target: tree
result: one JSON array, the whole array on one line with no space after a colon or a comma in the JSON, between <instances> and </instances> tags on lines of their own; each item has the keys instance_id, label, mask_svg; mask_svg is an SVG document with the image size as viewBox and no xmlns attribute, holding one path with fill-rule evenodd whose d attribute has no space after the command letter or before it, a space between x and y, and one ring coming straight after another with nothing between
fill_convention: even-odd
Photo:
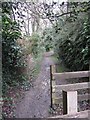
<instances>
[{"instance_id":1,"label":"tree","mask_svg":"<svg viewBox=\"0 0 90 120\"><path fill-rule=\"evenodd\" d=\"M89 48L90 40L89 35L90 37L89 29L90 31L90 26L89 19L88 10L86 6L86 4L89 6L89 3L84 3L80 4L83 6L79 6L80 11L84 11L83 12L79 12L79 13L74 15L73 13L70 17L67 17L67 19L63 21L63 24L58 24L62 21L58 21L57 25L55 29L56 35L54 38L56 41L55 45L56 49L55 50L57 54L58 54L61 59L62 57L62 59L68 68L69 68L73 71L74 70L88 70L89 68L89 58L90 60L89 53L90 49ZM74 10L77 11L77 9ZM61 29L58 29L59 28Z\"/></svg>"},{"instance_id":2,"label":"tree","mask_svg":"<svg viewBox=\"0 0 90 120\"><path fill-rule=\"evenodd\" d=\"M51 5L45 4L44 8L47 8L44 10L48 10L45 12L49 19L52 23L53 26L52 27L53 35L51 32L49 36L52 36L54 43L55 47L55 52L58 56L60 60L60 57L69 69L70 68L72 71L79 70L88 70L89 68L89 58L90 60L89 53L90 49L89 48L90 40L89 35L90 37L90 31L89 33L90 27L90 16L89 12L90 6L90 2L85 2L81 3L77 2L72 2L63 4L60 6L64 6L68 4L68 11L60 12L59 11L57 15L56 12L53 16L53 10L52 12L53 7L51 3ZM48 36L48 34L48 33L45 35L43 36ZM47 13L48 13L50 14L47 15ZM48 37L46 38L50 39ZM47 11L49 11L50 9L50 12Z\"/></svg>"}]
</instances>

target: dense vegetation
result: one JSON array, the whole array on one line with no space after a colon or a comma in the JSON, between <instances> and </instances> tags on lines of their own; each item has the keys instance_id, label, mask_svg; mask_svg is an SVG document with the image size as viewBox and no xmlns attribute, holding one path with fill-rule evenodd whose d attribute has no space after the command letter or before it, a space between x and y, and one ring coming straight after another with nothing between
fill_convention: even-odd
<instances>
[{"instance_id":1,"label":"dense vegetation","mask_svg":"<svg viewBox=\"0 0 90 120\"><path fill-rule=\"evenodd\" d=\"M78 3L77 3L71 3L70 8L71 8L69 12L71 12L71 15L63 16L64 17L59 17L52 27L51 32L47 32L47 36L49 34L50 37L52 38L51 41L54 42L54 48L55 52L58 57L58 59L62 59L62 60L67 67L73 71L82 70L88 70L89 68L89 64L90 56L89 51L90 53L90 11L90 6L89 8L90 2L87 3L83 3L78 5ZM72 12L72 10L73 8L74 12ZM75 5L77 4L77 6ZM50 43L49 41L48 43Z\"/></svg>"},{"instance_id":2,"label":"dense vegetation","mask_svg":"<svg viewBox=\"0 0 90 120\"><path fill-rule=\"evenodd\" d=\"M40 54L40 47L38 43L39 43L40 38L38 34L34 33L30 36L24 36L22 37L20 24L14 19L13 20L13 16L12 3L10 2L2 2L2 39L2 79L3 83L2 88L4 104L3 105L3 116L6 117L8 116L9 117L13 116L13 112L15 107L15 99L19 96L20 96L19 92L16 93L12 92L12 88L14 91L15 89L24 90L28 90L30 87L32 85L30 80L32 80L38 73L40 69L39 61L41 60L41 55L38 60L38 53ZM33 64L35 65L27 66L28 62L28 55L30 55L31 53L31 57L33 56L36 58L32 60L35 62ZM38 66L37 64L38 61Z\"/></svg>"},{"instance_id":3,"label":"dense vegetation","mask_svg":"<svg viewBox=\"0 0 90 120\"><path fill-rule=\"evenodd\" d=\"M17 20L13 20L12 15L12 3L7 2L3 2L2 5L2 58L3 64L2 68L3 72L3 90L4 90L10 86L20 83L22 83L27 77L24 73L26 69L26 58L24 57L28 57L25 55L32 54L35 56L38 56L39 50L40 49L39 46L40 37L39 37L38 33L33 33L32 36L30 36L22 38L20 26L16 21ZM20 43L20 39L21 41L23 43Z\"/></svg>"},{"instance_id":4,"label":"dense vegetation","mask_svg":"<svg viewBox=\"0 0 90 120\"><path fill-rule=\"evenodd\" d=\"M90 47L90 20L90 2L85 2L81 4L77 3L69 3L70 6L68 8L69 10L65 14L67 15L58 15L60 14L59 12L54 15L53 10L53 6L57 4L53 2L52 6L44 3L43 5L44 7L44 12L52 24L53 19L56 19L52 25L52 27L46 28L44 30L42 35L40 36L37 31L35 32L30 36L23 38L28 41L22 41L26 44L23 46L20 44L18 44L18 39L21 39L21 30L20 21L18 24L15 18L13 20L13 16L15 17L14 13L13 12L13 4L8 2L3 2L2 5L2 48L3 69L3 87L5 87L5 89L9 86L11 86L21 82L26 79L26 77L23 73L24 73L26 67L25 60L24 56L27 54L31 54L37 57L41 50L42 52L41 45L42 47L44 46L46 50L47 51L48 51L54 48L54 50L59 59L62 59L65 65L73 71L74 70L85 70L89 69L89 63L90 55L89 57ZM14 9L17 9L18 7L14 5ZM18 12L19 16L19 17L23 17L23 15L21 16ZM63 2L61 6L65 5L64 4ZM47 12L49 12L48 16ZM56 18L52 17L55 16ZM33 5L35 4L36 5L34 2Z\"/></svg>"},{"instance_id":5,"label":"dense vegetation","mask_svg":"<svg viewBox=\"0 0 90 120\"><path fill-rule=\"evenodd\" d=\"M89 20L87 16L86 15L86 19L84 15L84 20L80 18L78 21L78 19L74 22L68 22L67 20L67 22L60 31L62 33L58 34L59 36L58 40L57 41L59 44L56 43L57 46L58 44L58 52L57 50L59 57L61 57L64 62L67 66L68 67L72 70L85 70L89 69L89 58L90 58L89 54L89 50L90 50L88 45L90 44L90 25L88 20ZM78 30L77 28L78 26Z\"/></svg>"},{"instance_id":6,"label":"dense vegetation","mask_svg":"<svg viewBox=\"0 0 90 120\"><path fill-rule=\"evenodd\" d=\"M54 44L52 32L52 29L50 28L46 28L43 32L42 38L43 40L43 44L47 52L51 50L53 48Z\"/></svg>"},{"instance_id":7,"label":"dense vegetation","mask_svg":"<svg viewBox=\"0 0 90 120\"><path fill-rule=\"evenodd\" d=\"M18 43L17 42L18 38L20 38L21 34L19 26L16 21L12 21L11 14L11 5L8 3L2 3L2 59L3 63L1 64L3 64L2 68L3 72L3 87L5 87L5 88L3 88L4 91L6 87L7 86L8 88L8 86L22 81L23 78L24 80L23 74L19 72L20 68L21 67L25 65L24 62L23 60L22 62L22 58L21 58L23 54L22 49ZM16 81L18 82L15 82Z\"/></svg>"},{"instance_id":8,"label":"dense vegetation","mask_svg":"<svg viewBox=\"0 0 90 120\"><path fill-rule=\"evenodd\" d=\"M62 60L66 66L68 68L72 71L84 70L88 70L89 68L90 52L90 1L88 2L80 3L76 2L76 3L73 2L64 4L64 1L61 5L56 2L52 2L52 4L44 3L37 4L38 1L36 0L36 2L31 1L30 3L24 2L19 2L15 3L9 2L2 2L1 6L2 8L2 62L3 88L3 96L5 95L6 96L7 91L15 86L24 85L29 86L30 83L29 78L31 78L31 80L34 74L38 73L40 68L39 63L41 59L42 54L45 50L49 51L54 49L54 51L60 62L61 58ZM26 72L28 67L26 63L27 56L29 56L29 54L32 59L33 58L34 63L34 68L32 68L32 66L28 66L30 67L28 71L29 77ZM40 26L40 19L47 19L51 22L50 26L44 29L43 30L43 26ZM55 13L54 8L55 6L59 6L59 10ZM22 26L24 26L25 32L23 38L22 35ZM65 10L63 6L67 7L68 8L66 12L64 14L64 10ZM30 19L32 22L32 28L29 26L30 24ZM32 34L30 34L30 29L32 29ZM26 12L23 16L23 11ZM38 72L33 72L33 71L37 71Z\"/></svg>"}]
</instances>

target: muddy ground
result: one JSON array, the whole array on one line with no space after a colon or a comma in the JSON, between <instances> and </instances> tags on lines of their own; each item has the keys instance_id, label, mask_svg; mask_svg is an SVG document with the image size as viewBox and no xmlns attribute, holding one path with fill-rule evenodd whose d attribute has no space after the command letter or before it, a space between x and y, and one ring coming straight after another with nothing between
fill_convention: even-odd
<instances>
[{"instance_id":1,"label":"muddy ground","mask_svg":"<svg viewBox=\"0 0 90 120\"><path fill-rule=\"evenodd\" d=\"M54 63L51 57L51 53L46 53L44 56L43 60L41 64L41 69L37 79L34 81L33 86L30 90L26 92L24 98L20 101L18 103L16 109L16 118L34 118L34 117L38 118L42 118L47 117L49 116L50 102L50 65L53 64L54 64Z\"/></svg>"}]
</instances>

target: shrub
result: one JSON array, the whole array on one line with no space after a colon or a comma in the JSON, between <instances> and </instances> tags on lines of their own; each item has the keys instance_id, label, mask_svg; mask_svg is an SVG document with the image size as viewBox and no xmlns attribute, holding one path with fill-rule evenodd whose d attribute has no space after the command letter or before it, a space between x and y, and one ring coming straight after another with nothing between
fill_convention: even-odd
<instances>
[{"instance_id":1,"label":"shrub","mask_svg":"<svg viewBox=\"0 0 90 120\"><path fill-rule=\"evenodd\" d=\"M3 89L5 92L5 88L8 86L12 86L14 83L14 85L20 82L25 79L24 74L23 76L22 72L23 74L22 69L25 69L25 61L22 60L23 52L22 48L21 47L17 42L17 39L21 37L21 34L19 26L16 21L13 21L11 17L11 3L7 2L2 2L2 64L3 80Z\"/></svg>"}]
</instances>

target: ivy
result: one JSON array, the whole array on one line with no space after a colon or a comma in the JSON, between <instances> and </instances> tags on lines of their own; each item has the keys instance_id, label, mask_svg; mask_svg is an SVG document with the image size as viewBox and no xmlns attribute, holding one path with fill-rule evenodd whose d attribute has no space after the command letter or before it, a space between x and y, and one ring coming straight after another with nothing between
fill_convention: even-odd
<instances>
[{"instance_id":1,"label":"ivy","mask_svg":"<svg viewBox=\"0 0 90 120\"><path fill-rule=\"evenodd\" d=\"M66 17L64 16L59 17L53 26L51 30L52 31L53 31L52 33L48 32L45 35L44 33L44 38L47 38L47 42L49 38L48 36L49 36L53 39L51 41L55 42L54 43L54 50L56 54L58 57L58 59L62 59L65 65L72 71L85 70L89 70L90 50L90 10L89 8L90 2L81 3L77 2L78 3L71 2L73 3L69 3L69 7L71 7L67 9L71 10L71 15Z\"/></svg>"},{"instance_id":2,"label":"ivy","mask_svg":"<svg viewBox=\"0 0 90 120\"><path fill-rule=\"evenodd\" d=\"M23 76L24 76L22 72L22 69L25 69L25 63L22 59L23 53L23 51L21 47L18 43L18 38L21 38L21 34L19 26L16 21L13 21L11 15L11 11L12 11L11 7L11 3L9 2L2 2L2 64L3 80L3 92L5 92L7 88L7 86L11 86L16 84L24 80L22 77Z\"/></svg>"}]
</instances>

